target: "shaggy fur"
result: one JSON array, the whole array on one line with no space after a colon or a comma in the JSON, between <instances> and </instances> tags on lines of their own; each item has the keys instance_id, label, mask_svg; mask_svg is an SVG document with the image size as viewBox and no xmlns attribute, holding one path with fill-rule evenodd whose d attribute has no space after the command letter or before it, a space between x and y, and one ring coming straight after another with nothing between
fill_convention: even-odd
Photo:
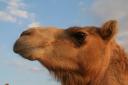
<instances>
[{"instance_id":1,"label":"shaggy fur","mask_svg":"<svg viewBox=\"0 0 128 85\"><path fill-rule=\"evenodd\" d=\"M49 27L45 29L42 29L42 27L34 28L32 28L28 30L23 32L20 37L16 42L14 46L14 51L22 56L27 59L32 60L37 60L49 70L55 77L57 79L61 81L62 85L128 85L128 61L127 56L123 49L116 43L115 36L117 32L117 21L113 20L110 20L102 25L101 27L88 26L84 27L71 27L65 30L64 29L60 29L53 27Z\"/></svg>"}]
</instances>

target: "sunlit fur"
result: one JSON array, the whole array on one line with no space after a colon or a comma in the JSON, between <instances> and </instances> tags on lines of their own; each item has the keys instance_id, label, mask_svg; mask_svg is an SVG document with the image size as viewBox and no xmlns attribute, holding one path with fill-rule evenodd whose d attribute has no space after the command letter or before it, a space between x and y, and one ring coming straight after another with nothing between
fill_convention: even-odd
<instances>
[{"instance_id":1,"label":"sunlit fur","mask_svg":"<svg viewBox=\"0 0 128 85\"><path fill-rule=\"evenodd\" d=\"M106 22L100 27L91 26L81 27L71 27L67 29L61 29L53 27L42 27L32 28L22 33L20 37L16 42L14 46L14 51L22 56L27 59L32 60L37 60L49 70L51 74L53 74L57 80L60 80L62 85L128 85L128 61L127 56L123 49L116 43L115 36L117 32L117 21L113 20L109 20L111 21ZM82 32L86 34L86 36L83 42L82 43L78 43L74 36L72 36L73 33L77 33L78 32Z\"/></svg>"}]
</instances>

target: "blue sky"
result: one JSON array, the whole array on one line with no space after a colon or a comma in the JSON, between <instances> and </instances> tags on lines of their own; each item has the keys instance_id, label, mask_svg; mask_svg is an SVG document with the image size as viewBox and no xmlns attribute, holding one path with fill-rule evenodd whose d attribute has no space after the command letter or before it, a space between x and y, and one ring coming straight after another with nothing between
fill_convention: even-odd
<instances>
[{"instance_id":1,"label":"blue sky","mask_svg":"<svg viewBox=\"0 0 128 85\"><path fill-rule=\"evenodd\" d=\"M128 20L128 4L127 6L128 1L126 0L116 0L116 4L113 0L0 0L0 69L0 85L4 85L6 83L10 83L10 85L59 85L59 82L55 81L44 67L37 62L35 60L34 62L26 60L22 58L18 55L14 53L13 52L12 48L15 41L17 39L21 32L30 27L37 26L56 26L62 28L67 28L71 26L84 26L91 25L100 26L101 24L107 20L112 19L116 19L118 20L120 24L119 28L119 33L117 37L118 38L117 40L120 44L126 48L126 50L128 49L127 45L128 41L128 24L127 26Z\"/></svg>"}]
</instances>

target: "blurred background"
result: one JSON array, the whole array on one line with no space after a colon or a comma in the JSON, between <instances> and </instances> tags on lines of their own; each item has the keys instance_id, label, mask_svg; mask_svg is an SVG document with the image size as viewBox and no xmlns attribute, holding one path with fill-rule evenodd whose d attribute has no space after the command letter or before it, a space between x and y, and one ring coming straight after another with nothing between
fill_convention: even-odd
<instances>
[{"instance_id":1,"label":"blurred background","mask_svg":"<svg viewBox=\"0 0 128 85\"><path fill-rule=\"evenodd\" d=\"M100 26L106 21L111 19L115 19L119 21L119 31L117 37L117 41L124 47L127 52L128 50L128 44L127 46L128 40L128 0L0 0L0 85L6 85L4 84L8 83L11 85L60 85L60 83L50 76L49 72L42 66L37 62L35 61L29 61L22 58L18 55L13 52L12 48L15 41L17 39L21 32L25 30L30 27L43 26L54 26L59 27L65 29L71 26L88 26L92 25L96 26Z\"/></svg>"}]
</instances>

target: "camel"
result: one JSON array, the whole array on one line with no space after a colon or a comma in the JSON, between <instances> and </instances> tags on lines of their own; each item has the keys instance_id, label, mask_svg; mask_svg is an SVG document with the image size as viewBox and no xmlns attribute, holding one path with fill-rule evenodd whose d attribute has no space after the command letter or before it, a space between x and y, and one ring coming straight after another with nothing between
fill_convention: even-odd
<instances>
[{"instance_id":1,"label":"camel","mask_svg":"<svg viewBox=\"0 0 128 85\"><path fill-rule=\"evenodd\" d=\"M94 26L74 27L70 27L66 29L63 29L55 27L34 27L27 30L22 33L21 34L19 38L14 45L14 52L19 54L20 55L24 58L30 60L36 60L40 62L43 66L47 68L50 73L58 80L60 81L62 85L128 85L128 59L126 53L122 47L116 42L116 35L118 31L118 22L115 20L111 20L104 22L103 25L102 25L98 27Z\"/></svg>"}]
</instances>

